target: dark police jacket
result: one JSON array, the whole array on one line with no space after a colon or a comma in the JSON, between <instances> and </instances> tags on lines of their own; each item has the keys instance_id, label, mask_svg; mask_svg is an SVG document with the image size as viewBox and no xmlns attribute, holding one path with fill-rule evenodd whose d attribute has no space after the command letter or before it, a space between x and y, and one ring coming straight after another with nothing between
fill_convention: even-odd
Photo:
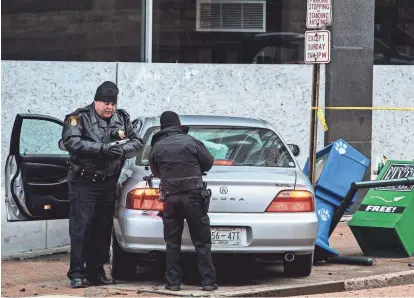
<instances>
[{"instance_id":1,"label":"dark police jacket","mask_svg":"<svg viewBox=\"0 0 414 298\"><path fill-rule=\"evenodd\" d=\"M168 195L189 190L203 187L202 173L210 170L214 162L214 158L209 152L203 143L193 137L186 134L187 129L180 127L170 127L161 130L154 135L151 142L152 149L150 159L150 167L154 176L161 179L162 190L164 195Z\"/></svg>"},{"instance_id":2,"label":"dark police jacket","mask_svg":"<svg viewBox=\"0 0 414 298\"><path fill-rule=\"evenodd\" d=\"M71 163L88 172L100 175L111 176L119 175L123 166L125 160L136 155L143 145L142 141L138 136L131 123L129 115L125 110L117 109L108 122L100 117L96 112L93 103L85 107L79 109L65 117L64 126L62 132L62 140L71 157ZM121 140L127 138L131 140L121 146L125 153L124 157L116 159L109 159L102 156L101 151L102 144Z\"/></svg>"}]
</instances>

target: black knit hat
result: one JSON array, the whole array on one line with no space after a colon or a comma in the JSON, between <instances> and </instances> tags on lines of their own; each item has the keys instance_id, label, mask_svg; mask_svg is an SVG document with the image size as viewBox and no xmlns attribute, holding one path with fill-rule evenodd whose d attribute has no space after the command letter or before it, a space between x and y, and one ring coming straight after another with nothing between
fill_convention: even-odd
<instances>
[{"instance_id":1,"label":"black knit hat","mask_svg":"<svg viewBox=\"0 0 414 298\"><path fill-rule=\"evenodd\" d=\"M97 89L95 94L94 101L110 102L114 104L118 103L117 102L117 98L119 91L115 83L108 81L106 81L100 85Z\"/></svg>"},{"instance_id":2,"label":"black knit hat","mask_svg":"<svg viewBox=\"0 0 414 298\"><path fill-rule=\"evenodd\" d=\"M160 119L161 129L162 129L173 126L181 126L181 123L178 114L174 112L170 111L166 111L162 113Z\"/></svg>"}]
</instances>

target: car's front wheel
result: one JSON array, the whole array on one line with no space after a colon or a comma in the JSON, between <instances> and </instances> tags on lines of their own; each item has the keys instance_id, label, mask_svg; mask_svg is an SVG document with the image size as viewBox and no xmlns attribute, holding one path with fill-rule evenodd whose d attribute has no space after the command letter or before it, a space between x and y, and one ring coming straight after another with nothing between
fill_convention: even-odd
<instances>
[{"instance_id":1,"label":"car's front wheel","mask_svg":"<svg viewBox=\"0 0 414 298\"><path fill-rule=\"evenodd\" d=\"M305 277L310 275L312 271L313 263L313 253L309 254L303 255L297 255L295 256L293 261L284 261L284 274L290 277Z\"/></svg>"},{"instance_id":2,"label":"car's front wheel","mask_svg":"<svg viewBox=\"0 0 414 298\"><path fill-rule=\"evenodd\" d=\"M136 274L137 266L136 256L132 253L126 252L120 247L115 234L113 230L111 239L110 256L110 270L112 278L116 280L133 280Z\"/></svg>"}]
</instances>

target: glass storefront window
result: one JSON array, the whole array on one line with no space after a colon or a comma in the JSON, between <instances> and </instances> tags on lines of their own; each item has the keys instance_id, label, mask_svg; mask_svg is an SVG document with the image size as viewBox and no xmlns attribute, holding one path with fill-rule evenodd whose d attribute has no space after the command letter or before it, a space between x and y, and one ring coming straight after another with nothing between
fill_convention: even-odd
<instances>
[{"instance_id":1,"label":"glass storefront window","mask_svg":"<svg viewBox=\"0 0 414 298\"><path fill-rule=\"evenodd\" d=\"M141 53L142 37L141 27L143 18L142 0L2 0L2 60L32 60L55 61L116 61L137 62L142 61Z\"/></svg>"},{"instance_id":2,"label":"glass storefront window","mask_svg":"<svg viewBox=\"0 0 414 298\"><path fill-rule=\"evenodd\" d=\"M193 63L302 64L304 56L304 33L306 29L306 0L64 0L2 0L2 60L75 61ZM414 65L414 0L376 0L375 17L374 64L407 65ZM146 3L153 4L146 8Z\"/></svg>"},{"instance_id":3,"label":"glass storefront window","mask_svg":"<svg viewBox=\"0 0 414 298\"><path fill-rule=\"evenodd\" d=\"M306 0L153 0L153 14L152 61L168 63L236 63L259 64L304 63L304 33L306 29Z\"/></svg>"},{"instance_id":4,"label":"glass storefront window","mask_svg":"<svg viewBox=\"0 0 414 298\"><path fill-rule=\"evenodd\" d=\"M375 15L375 29L374 58L374 64L405 65L414 65L414 0L376 0Z\"/></svg>"}]
</instances>

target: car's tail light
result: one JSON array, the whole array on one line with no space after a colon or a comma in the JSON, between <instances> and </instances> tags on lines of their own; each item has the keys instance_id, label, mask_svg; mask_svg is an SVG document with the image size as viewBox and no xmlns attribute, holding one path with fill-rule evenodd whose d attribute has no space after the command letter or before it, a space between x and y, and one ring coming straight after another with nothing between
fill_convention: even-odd
<instances>
[{"instance_id":1,"label":"car's tail light","mask_svg":"<svg viewBox=\"0 0 414 298\"><path fill-rule=\"evenodd\" d=\"M302 190L290 190L288 191L283 191L278 194L273 200L266 210L266 212L311 212L315 210L313 194L311 192Z\"/></svg>"},{"instance_id":2,"label":"car's tail light","mask_svg":"<svg viewBox=\"0 0 414 298\"><path fill-rule=\"evenodd\" d=\"M235 163L231 160L214 160L214 165L227 166L235 165L233 164Z\"/></svg>"},{"instance_id":3,"label":"car's tail light","mask_svg":"<svg viewBox=\"0 0 414 298\"><path fill-rule=\"evenodd\" d=\"M129 209L141 210L162 211L163 209L163 202L159 200L160 195L159 193L159 189L155 188L138 188L130 191L127 195L126 204L126 208Z\"/></svg>"}]
</instances>

